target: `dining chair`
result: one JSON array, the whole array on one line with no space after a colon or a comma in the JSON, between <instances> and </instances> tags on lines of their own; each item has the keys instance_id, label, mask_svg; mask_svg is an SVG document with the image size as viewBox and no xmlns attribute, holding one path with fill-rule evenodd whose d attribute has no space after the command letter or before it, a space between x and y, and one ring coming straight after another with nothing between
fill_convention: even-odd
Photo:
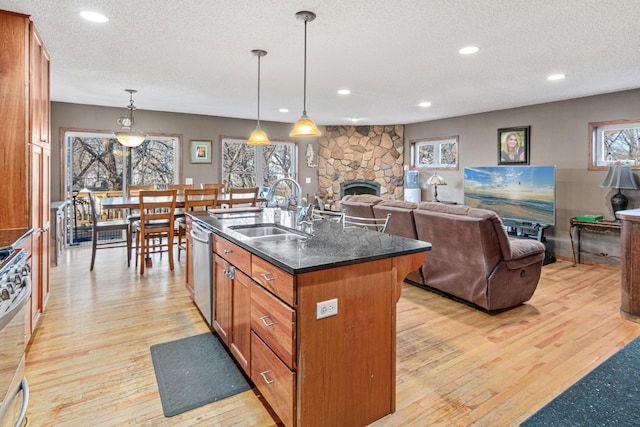
<instances>
[{"instance_id":1,"label":"dining chair","mask_svg":"<svg viewBox=\"0 0 640 427\"><path fill-rule=\"evenodd\" d=\"M229 191L229 197L227 203L231 209L232 208L238 205L247 205L252 207L256 207L259 187L251 187L249 188L231 188Z\"/></svg>"},{"instance_id":2,"label":"dining chair","mask_svg":"<svg viewBox=\"0 0 640 427\"><path fill-rule=\"evenodd\" d=\"M170 270L174 269L173 255L176 190L140 190L139 195L139 202L140 220L134 223L136 238L136 268L140 260L140 275L144 274L145 263L151 266L150 254L168 252Z\"/></svg>"},{"instance_id":3,"label":"dining chair","mask_svg":"<svg viewBox=\"0 0 640 427\"><path fill-rule=\"evenodd\" d=\"M178 197L180 195L184 195L186 190L190 189L194 189L194 185L192 184L167 184L166 187L168 189L175 189L177 193Z\"/></svg>"},{"instance_id":4,"label":"dining chair","mask_svg":"<svg viewBox=\"0 0 640 427\"><path fill-rule=\"evenodd\" d=\"M343 219L343 229L353 227L357 227L366 228L383 233L385 232L388 223L392 213L388 213L385 217L381 218L375 218L361 217L349 215L344 212L342 219Z\"/></svg>"},{"instance_id":5,"label":"dining chair","mask_svg":"<svg viewBox=\"0 0 640 427\"><path fill-rule=\"evenodd\" d=\"M92 254L91 258L90 271L92 271L94 267L96 252L99 249L106 249L124 246L126 243L127 251L127 264L130 265L130 254L132 246L131 241L131 235L129 232L129 225L128 221L123 220L103 221L99 221L99 214L95 199L91 191L88 195L90 207L90 215L92 226ZM117 239L111 239L101 242L99 240L99 233L114 232L122 232L123 230L126 234L126 241L123 241L121 237Z\"/></svg>"},{"instance_id":6,"label":"dining chair","mask_svg":"<svg viewBox=\"0 0 640 427\"><path fill-rule=\"evenodd\" d=\"M145 190L155 190L156 188L155 184L150 185L131 185L127 186L127 197L137 197L140 191ZM140 220L140 217L138 209L130 209L126 219L129 223L130 229L129 231L132 236L135 234L135 230L133 226L135 222Z\"/></svg>"},{"instance_id":7,"label":"dining chair","mask_svg":"<svg viewBox=\"0 0 640 427\"><path fill-rule=\"evenodd\" d=\"M151 184L153 185L131 185L127 186L127 196L130 197L136 197L138 196L140 191L145 190L155 190L156 188L155 184Z\"/></svg>"},{"instance_id":8,"label":"dining chair","mask_svg":"<svg viewBox=\"0 0 640 427\"><path fill-rule=\"evenodd\" d=\"M201 189L208 189L213 188L217 189L220 194L225 193L225 184L223 183L200 183Z\"/></svg>"},{"instance_id":9,"label":"dining chair","mask_svg":"<svg viewBox=\"0 0 640 427\"><path fill-rule=\"evenodd\" d=\"M184 198L185 206L184 208L185 212L204 211L217 208L218 204L218 188L211 188L209 189L198 189L186 190ZM178 218L178 261L180 261L180 252L187 247L182 245L182 238L186 233L186 218Z\"/></svg>"},{"instance_id":10,"label":"dining chair","mask_svg":"<svg viewBox=\"0 0 640 427\"><path fill-rule=\"evenodd\" d=\"M334 211L319 209L312 205L311 205L310 209L313 209L311 215L311 219L314 221L318 221L323 220L332 221L338 223L342 223L344 213L340 211Z\"/></svg>"}]
</instances>

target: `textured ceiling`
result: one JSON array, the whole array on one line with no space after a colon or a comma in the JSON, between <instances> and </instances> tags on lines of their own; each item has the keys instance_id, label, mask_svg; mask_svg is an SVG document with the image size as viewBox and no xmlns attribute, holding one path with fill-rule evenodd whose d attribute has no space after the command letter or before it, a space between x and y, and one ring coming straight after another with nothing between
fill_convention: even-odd
<instances>
[{"instance_id":1,"label":"textured ceiling","mask_svg":"<svg viewBox=\"0 0 640 427\"><path fill-rule=\"evenodd\" d=\"M51 96L53 101L121 107L129 103L125 88L138 89L134 104L141 109L256 119L257 59L249 52L253 49L266 49L269 54L261 59L261 119L282 122L295 122L302 112L304 24L293 16L302 9L315 12L318 19L308 24L307 113L319 124L348 124L351 117L361 118L360 124L404 124L617 91L640 87L640 0L261 0L0 0L0 9L31 14L51 54ZM111 20L105 24L89 23L78 16L83 9L101 12ZM457 49L471 44L481 47L476 55L460 56ZM547 82L547 74L566 73L566 80ZM340 96L335 92L342 87L352 90L349 96ZM431 108L418 108L420 101L431 101ZM289 113L277 112L281 108L289 108Z\"/></svg>"}]
</instances>

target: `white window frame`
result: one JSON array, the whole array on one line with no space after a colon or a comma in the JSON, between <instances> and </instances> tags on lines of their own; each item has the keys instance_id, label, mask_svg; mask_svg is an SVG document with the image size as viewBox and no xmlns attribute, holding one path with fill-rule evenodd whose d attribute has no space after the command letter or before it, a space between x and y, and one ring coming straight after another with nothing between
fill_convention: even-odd
<instances>
[{"instance_id":1,"label":"white window frame","mask_svg":"<svg viewBox=\"0 0 640 427\"><path fill-rule=\"evenodd\" d=\"M634 119L626 119L589 123L589 159L588 170L606 170L612 162L619 162L622 164L631 166L634 169L640 169L640 155L636 158L609 157L608 152L604 138L604 133L607 131L635 130L637 134L640 134L640 118Z\"/></svg>"},{"instance_id":2,"label":"white window frame","mask_svg":"<svg viewBox=\"0 0 640 427\"><path fill-rule=\"evenodd\" d=\"M411 147L411 167L415 169L444 170L459 170L459 165L458 157L459 149L459 135L451 136L429 138L414 140L410 141ZM433 163L429 164L419 163L419 152L421 148L427 146L433 146L434 156ZM443 163L442 155L444 146L453 144L455 148L455 164Z\"/></svg>"}]
</instances>

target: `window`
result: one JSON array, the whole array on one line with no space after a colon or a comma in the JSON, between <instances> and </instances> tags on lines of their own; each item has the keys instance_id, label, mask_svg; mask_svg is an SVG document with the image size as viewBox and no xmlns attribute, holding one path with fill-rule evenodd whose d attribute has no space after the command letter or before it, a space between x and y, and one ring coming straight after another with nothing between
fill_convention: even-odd
<instances>
[{"instance_id":1,"label":"window","mask_svg":"<svg viewBox=\"0 0 640 427\"><path fill-rule=\"evenodd\" d=\"M443 137L424 139L411 141L411 166L415 168L444 169L458 170L458 153L457 149L458 143L458 136L451 136L449 137Z\"/></svg>"},{"instance_id":2,"label":"window","mask_svg":"<svg viewBox=\"0 0 640 427\"><path fill-rule=\"evenodd\" d=\"M630 165L635 168L640 168L640 119L631 119L629 120L620 120L614 121L589 123L590 149L589 169L594 170L601 169L605 169L613 162L618 162Z\"/></svg>"},{"instance_id":3,"label":"window","mask_svg":"<svg viewBox=\"0 0 640 427\"><path fill-rule=\"evenodd\" d=\"M164 185L177 182L179 169L179 149L180 138L176 136L149 136L145 142L134 149L126 150L111 134L87 132L65 132L66 162L66 188L70 191L77 191L84 188L94 191L122 191L125 178L128 185L146 185L151 184ZM130 161L126 162L126 168L123 159L128 156Z\"/></svg>"},{"instance_id":4,"label":"window","mask_svg":"<svg viewBox=\"0 0 640 427\"><path fill-rule=\"evenodd\" d=\"M297 146L294 142L272 141L270 145L262 146L255 146L247 145L245 139L229 138L222 138L222 171L223 181L228 188L235 187L272 186L278 179L286 177L296 179L297 175Z\"/></svg>"},{"instance_id":5,"label":"window","mask_svg":"<svg viewBox=\"0 0 640 427\"><path fill-rule=\"evenodd\" d=\"M64 130L64 191L70 212L67 216L71 232L67 234L68 243L72 245L90 243L92 235L87 190L92 190L98 205L101 198L122 195L124 181L129 185L146 185L151 184L164 185L177 182L179 175L180 136L176 135L162 136L150 136L141 146L131 149L125 149L114 137L112 133L76 131ZM103 212L104 217L100 220L121 219L121 212ZM102 233L103 238L107 233Z\"/></svg>"}]
</instances>

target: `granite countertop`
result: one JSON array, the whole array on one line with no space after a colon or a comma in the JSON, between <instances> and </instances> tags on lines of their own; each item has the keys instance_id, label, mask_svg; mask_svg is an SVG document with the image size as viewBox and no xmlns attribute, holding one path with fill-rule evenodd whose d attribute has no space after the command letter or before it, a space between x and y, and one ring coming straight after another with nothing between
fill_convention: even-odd
<instances>
[{"instance_id":1,"label":"granite countertop","mask_svg":"<svg viewBox=\"0 0 640 427\"><path fill-rule=\"evenodd\" d=\"M231 214L188 213L191 217L203 227L221 236L265 260L292 274L297 274L404 255L430 251L431 243L358 228L343 229L342 224L326 221L315 221L311 230L307 229L309 237L302 240L273 241L269 242L253 240L229 228L235 226L278 223L283 226L300 230L300 227L291 227L294 222L294 213L283 211L280 221L274 221L274 208L266 208L260 212L250 212Z\"/></svg>"},{"instance_id":2,"label":"granite countertop","mask_svg":"<svg viewBox=\"0 0 640 427\"><path fill-rule=\"evenodd\" d=\"M0 230L0 250L11 250L20 244L22 240L26 238L32 234L32 229L28 228L17 228L15 229L6 229Z\"/></svg>"}]
</instances>

